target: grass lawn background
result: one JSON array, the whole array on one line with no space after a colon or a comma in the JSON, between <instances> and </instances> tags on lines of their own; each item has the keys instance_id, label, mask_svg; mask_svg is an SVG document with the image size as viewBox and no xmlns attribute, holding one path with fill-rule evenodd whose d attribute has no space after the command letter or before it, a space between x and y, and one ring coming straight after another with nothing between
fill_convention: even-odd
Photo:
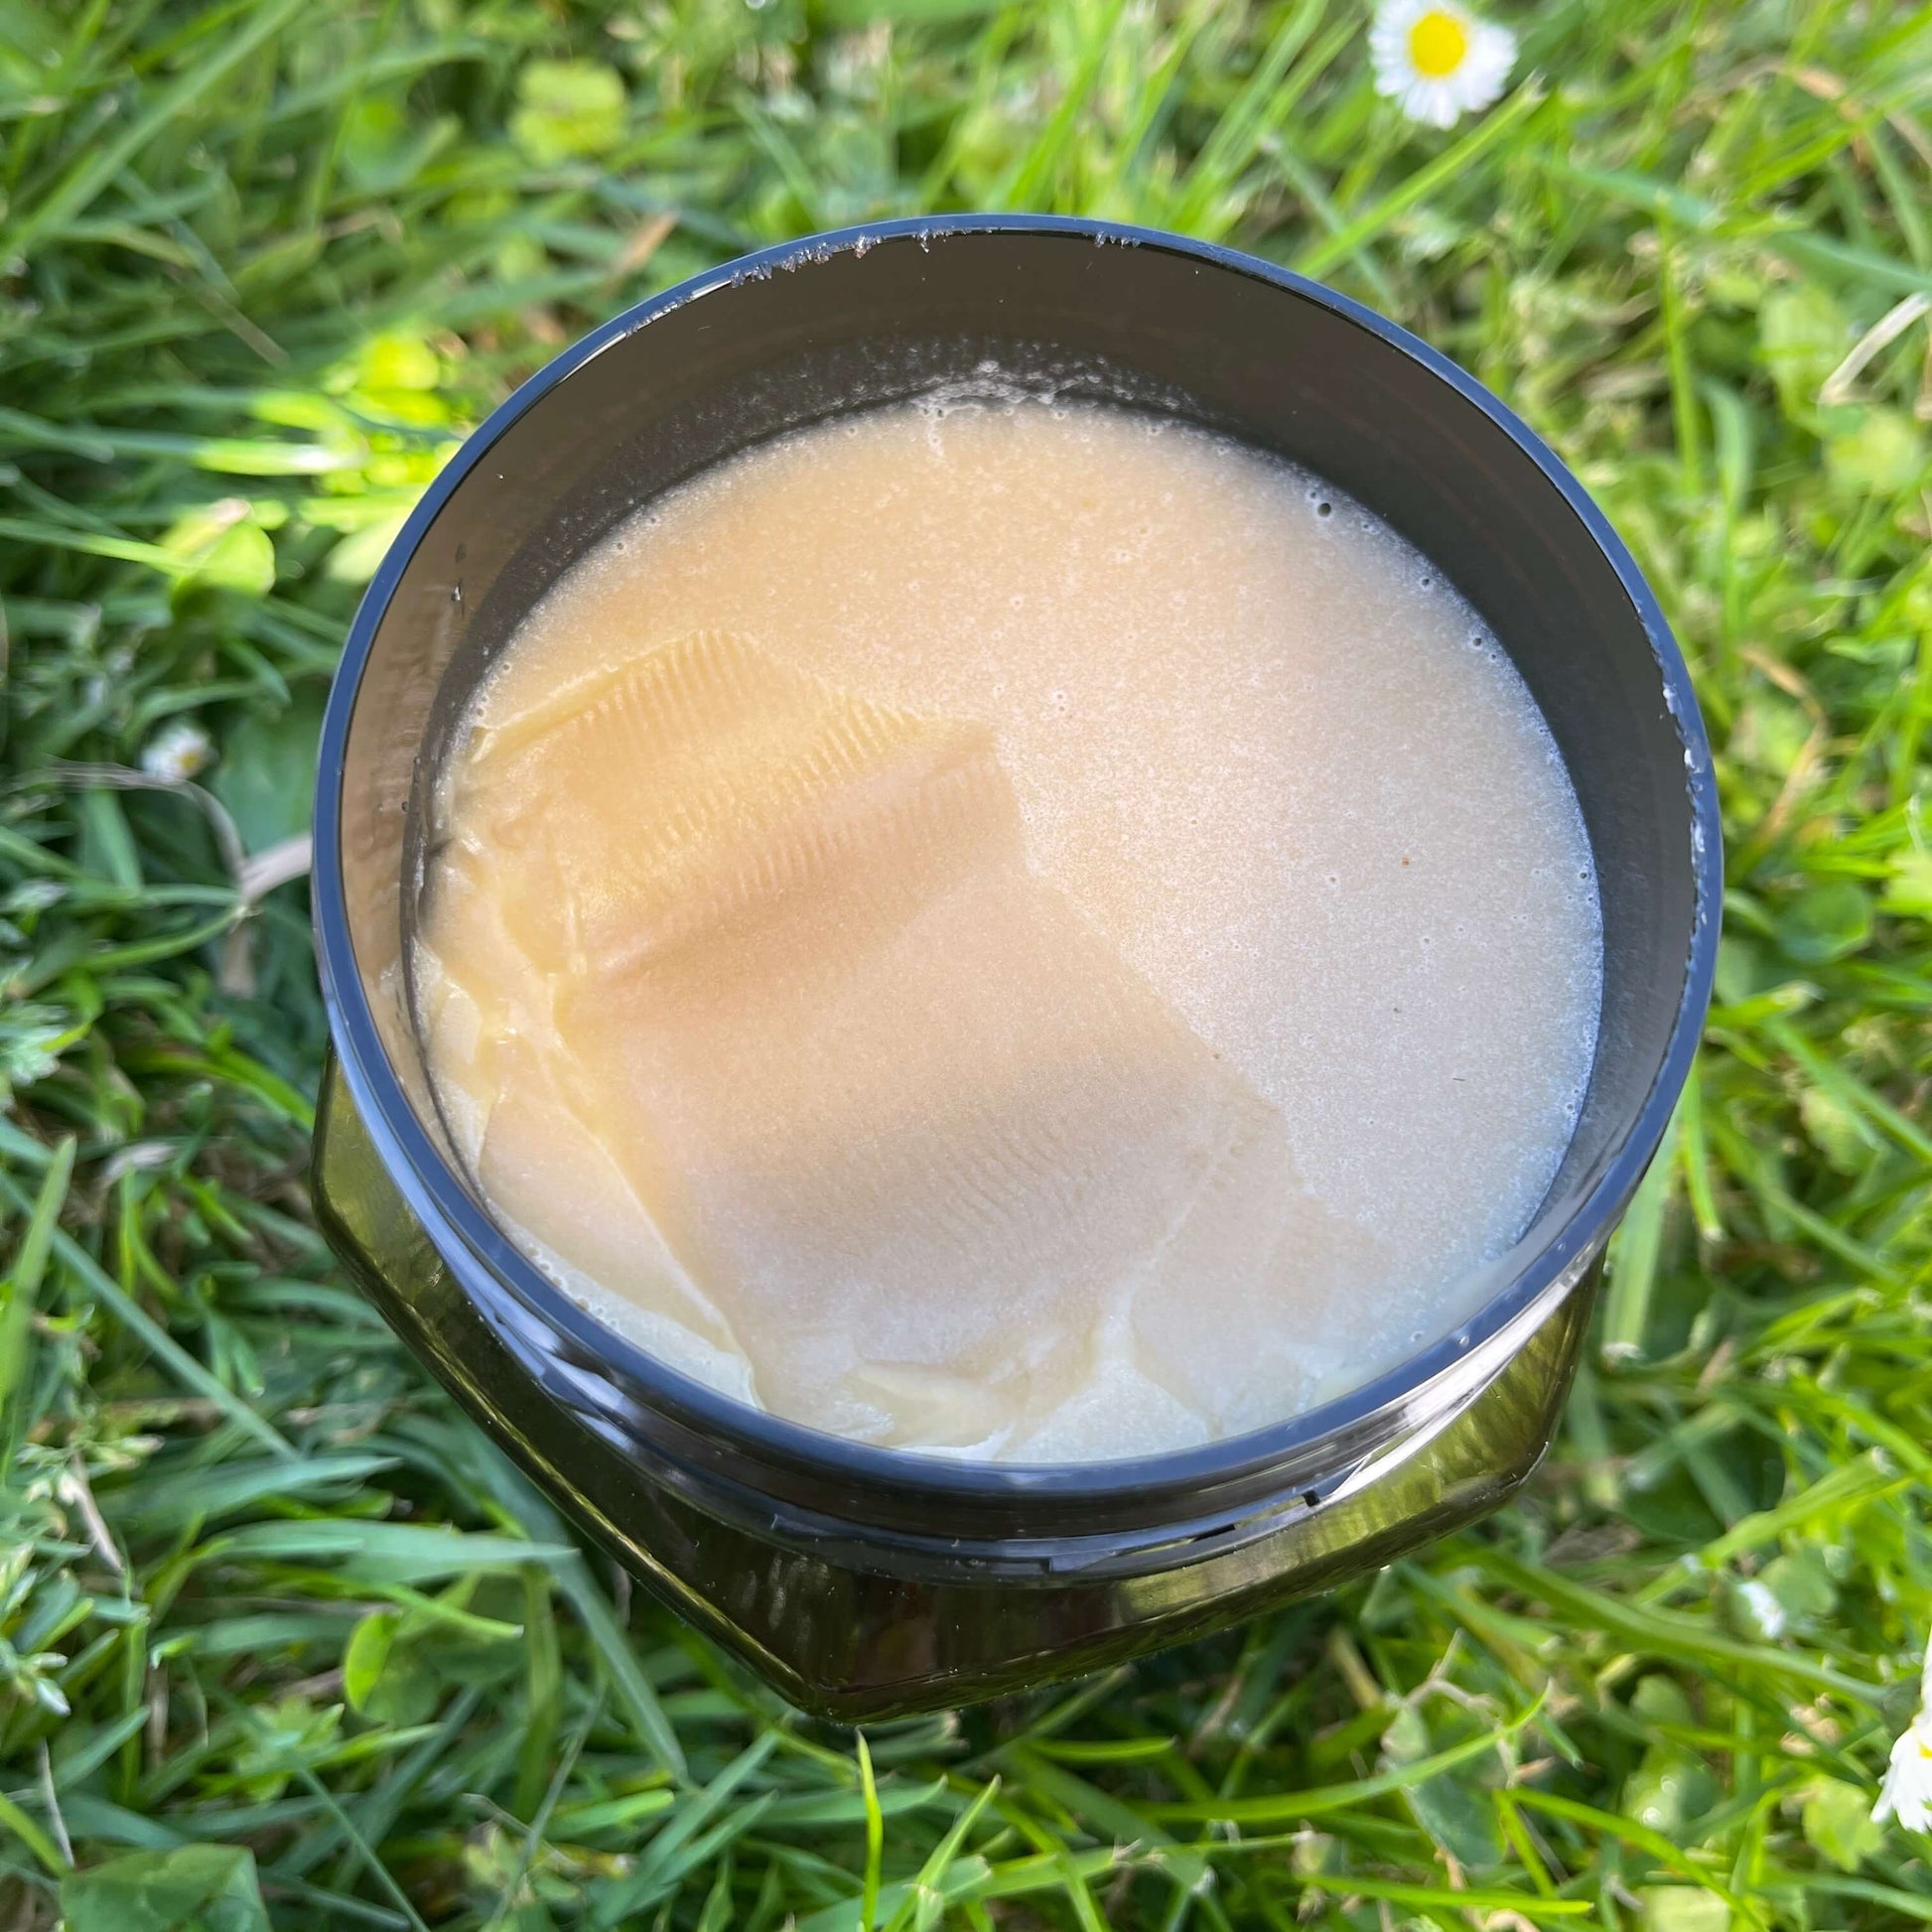
<instances>
[{"instance_id":1,"label":"grass lawn background","mask_svg":"<svg viewBox=\"0 0 1932 1932\"><path fill-rule=\"evenodd\" d=\"M0 1309L0 1925L117 1932L283 1927L1086 1927L1889 1928L1932 1921L1932 1844L1867 1818L1932 1623L1932 852L1924 819L1932 671L1927 322L1902 303L1932 286L1932 16L1913 6L1548 0L1506 11L1524 44L1516 90L1449 135L1411 128L1370 90L1364 13L1341 0L900 0L888 23L851 0L647 0L611 8L501 0L0 0L0 602L9 656L0 820L0 1228L10 1265ZM1323 276L1418 330L1501 392L1573 463L1638 553L1692 657L1718 752L1731 879L1718 1008L1674 1134L1618 1239L1595 1339L1553 1456L1508 1512L1370 1583L1080 1687L854 1735L799 1719L591 1558L427 1382L330 1265L305 1206L306 1136L324 1038L299 882L260 894L237 950L235 863L304 830L319 707L353 603L403 510L469 424L557 347L621 306L742 249L858 218L956 207L1078 209L1221 238ZM128 787L157 733L190 720L213 741L207 796Z\"/></svg>"}]
</instances>

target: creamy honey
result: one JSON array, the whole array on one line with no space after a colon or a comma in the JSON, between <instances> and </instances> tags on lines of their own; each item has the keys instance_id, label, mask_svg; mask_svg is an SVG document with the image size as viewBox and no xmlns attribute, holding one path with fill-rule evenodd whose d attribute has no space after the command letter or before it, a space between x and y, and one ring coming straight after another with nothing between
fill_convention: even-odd
<instances>
[{"instance_id":1,"label":"creamy honey","mask_svg":"<svg viewBox=\"0 0 1932 1932\"><path fill-rule=\"evenodd\" d=\"M861 413L758 448L652 502L564 578L528 618L480 691L436 790L436 838L412 980L440 1108L483 1195L530 1256L604 1319L686 1373L791 1419L881 1444L1040 1462L1148 1453L1265 1425L1359 1384L1471 1313L1481 1271L1525 1229L1567 1148L1593 1052L1601 970L1596 890L1582 818L1552 738L1510 662L1434 565L1307 472L1175 421L1100 406L980 395Z\"/></svg>"}]
</instances>

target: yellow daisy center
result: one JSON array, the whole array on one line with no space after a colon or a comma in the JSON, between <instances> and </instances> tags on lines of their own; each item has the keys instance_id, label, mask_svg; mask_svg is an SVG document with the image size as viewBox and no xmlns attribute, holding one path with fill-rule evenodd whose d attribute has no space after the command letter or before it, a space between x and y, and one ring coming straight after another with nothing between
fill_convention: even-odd
<instances>
[{"instance_id":1,"label":"yellow daisy center","mask_svg":"<svg viewBox=\"0 0 1932 1932\"><path fill-rule=\"evenodd\" d=\"M1462 64L1468 52L1468 34L1463 24L1444 9L1431 9L1416 20L1409 33L1409 55L1415 70L1428 79L1442 79L1453 74Z\"/></svg>"}]
</instances>

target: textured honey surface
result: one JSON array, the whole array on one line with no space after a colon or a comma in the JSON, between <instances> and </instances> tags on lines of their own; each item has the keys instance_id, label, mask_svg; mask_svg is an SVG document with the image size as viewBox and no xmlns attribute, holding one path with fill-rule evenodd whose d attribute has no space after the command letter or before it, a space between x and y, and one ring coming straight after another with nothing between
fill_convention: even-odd
<instances>
[{"instance_id":1,"label":"textured honey surface","mask_svg":"<svg viewBox=\"0 0 1932 1932\"><path fill-rule=\"evenodd\" d=\"M1513 670L1432 566L1316 479L1202 433L1108 409L958 399L856 418L759 449L653 505L562 583L514 639L446 774L418 999L444 1106L489 1199L541 1260L597 1310L690 1372L794 1419L884 1443L1047 1460L1130 1453L1257 1427L1367 1377L1465 1312L1467 1274L1517 1235L1561 1159L1593 1045L1599 943L1587 844L1555 748Z\"/></svg>"}]
</instances>

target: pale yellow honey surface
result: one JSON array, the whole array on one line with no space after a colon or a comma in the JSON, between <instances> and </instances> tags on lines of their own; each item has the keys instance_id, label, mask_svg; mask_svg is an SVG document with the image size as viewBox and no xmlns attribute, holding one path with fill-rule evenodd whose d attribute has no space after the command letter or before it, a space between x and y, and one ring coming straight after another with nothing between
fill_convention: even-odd
<instances>
[{"instance_id":1,"label":"pale yellow honey surface","mask_svg":"<svg viewBox=\"0 0 1932 1932\"><path fill-rule=\"evenodd\" d=\"M862 414L756 450L651 504L565 579L526 621L482 692L437 790L438 836L415 980L436 1089L461 1150L504 1225L589 1308L681 1369L789 1418L884 1444L1040 1461L1149 1452L1264 1425L1362 1382L1470 1313L1474 1274L1522 1232L1566 1148L1593 1048L1600 969L1595 890L1581 818L1553 743L1515 672L1432 567L1349 501L1282 463L1177 424L1100 407L979 400Z\"/></svg>"}]
</instances>

